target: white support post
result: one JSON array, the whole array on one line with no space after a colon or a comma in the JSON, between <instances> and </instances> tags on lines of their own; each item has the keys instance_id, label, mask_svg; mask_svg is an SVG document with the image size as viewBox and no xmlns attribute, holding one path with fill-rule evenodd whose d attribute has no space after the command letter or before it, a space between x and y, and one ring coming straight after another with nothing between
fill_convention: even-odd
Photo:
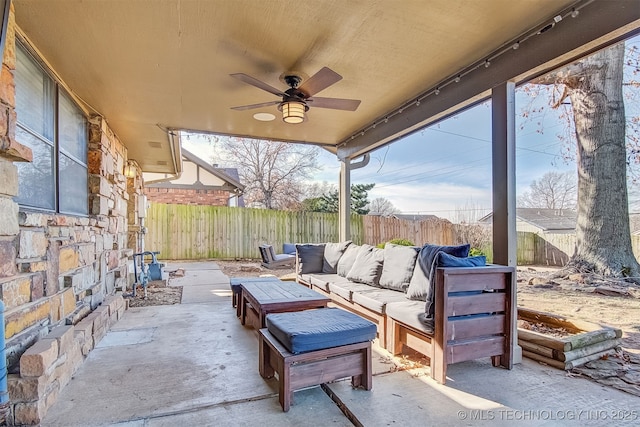
<instances>
[{"instance_id":1,"label":"white support post","mask_svg":"<svg viewBox=\"0 0 640 427\"><path fill-rule=\"evenodd\" d=\"M351 185L350 182L350 169L351 163L349 158L340 161L341 164L339 186L339 241L343 242L349 240L350 240L350 218L351 214L350 203L351 199L350 190Z\"/></svg>"},{"instance_id":2,"label":"white support post","mask_svg":"<svg viewBox=\"0 0 640 427\"><path fill-rule=\"evenodd\" d=\"M492 88L492 142L493 208L493 263L517 267L517 250L515 172L515 84L511 82L506 82ZM514 276L514 300L512 306L515 311L513 318L513 332L511 345L513 349L513 363L522 363L522 349L517 344L517 298L516 280Z\"/></svg>"}]
</instances>

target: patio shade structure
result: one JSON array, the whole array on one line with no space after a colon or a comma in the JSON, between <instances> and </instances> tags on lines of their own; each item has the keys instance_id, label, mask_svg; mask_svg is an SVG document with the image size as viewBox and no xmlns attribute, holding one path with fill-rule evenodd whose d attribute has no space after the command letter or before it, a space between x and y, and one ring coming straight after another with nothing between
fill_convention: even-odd
<instances>
[{"instance_id":1,"label":"patio shade structure","mask_svg":"<svg viewBox=\"0 0 640 427\"><path fill-rule=\"evenodd\" d=\"M494 263L515 265L515 88L518 84L640 32L640 7L637 0L480 0L386 0L374 2L367 0L151 0L147 1L13 0L18 38L54 75L85 112L102 116L127 149L128 159L136 162L144 172L179 177L182 171L179 131L189 131L318 145L335 154L341 162L340 191L340 238L349 238L350 170L366 164L371 151L487 99L492 99ZM305 111L302 123L287 123L281 119L285 101ZM314 101L285 94L290 75L301 77L301 86ZM320 108L332 104L327 98L361 100L355 111ZM325 67L340 75L312 82L304 83ZM262 104L254 109L236 109L232 107ZM275 116L273 121L262 121L269 115Z\"/></svg>"},{"instance_id":2,"label":"patio shade structure","mask_svg":"<svg viewBox=\"0 0 640 427\"><path fill-rule=\"evenodd\" d=\"M540 0L515 2L511 0L411 0L407 1L275 0L209 0L103 1L62 0L53 2L13 0L20 39L39 52L86 110L105 116L143 172L179 175L182 169L178 133L182 130L320 145L342 160L341 201L348 202L350 162L373 150L492 96L494 112L494 223L498 226L495 244L497 262L509 263L508 238L515 230L513 182L513 86L607 45L638 33L640 26L640 9L636 0ZM243 72L280 92L288 88L283 77L294 74L306 79L327 66L343 78L318 92L319 97L362 100L356 112L310 107L302 124L284 123L276 96L230 76ZM341 237L348 238L348 208L342 202ZM277 117L272 121L254 120L254 113L270 113ZM231 107L265 103L261 108L238 111Z\"/></svg>"}]
</instances>

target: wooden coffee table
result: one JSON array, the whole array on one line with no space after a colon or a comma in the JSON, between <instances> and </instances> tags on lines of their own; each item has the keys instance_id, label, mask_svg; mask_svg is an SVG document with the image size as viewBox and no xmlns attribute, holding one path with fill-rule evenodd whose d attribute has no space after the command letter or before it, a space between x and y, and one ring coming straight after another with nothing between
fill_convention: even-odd
<instances>
[{"instance_id":1,"label":"wooden coffee table","mask_svg":"<svg viewBox=\"0 0 640 427\"><path fill-rule=\"evenodd\" d=\"M247 322L256 329L266 328L266 315L270 313L276 313L298 311L326 307L331 299L296 282L273 280L266 282L249 282L241 283L240 301L241 311L241 322L244 326Z\"/></svg>"}]
</instances>

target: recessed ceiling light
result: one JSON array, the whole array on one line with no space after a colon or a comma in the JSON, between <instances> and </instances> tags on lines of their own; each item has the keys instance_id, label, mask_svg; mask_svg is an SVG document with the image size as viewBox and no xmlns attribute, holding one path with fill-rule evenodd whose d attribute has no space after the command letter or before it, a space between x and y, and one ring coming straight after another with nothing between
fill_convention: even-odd
<instances>
[{"instance_id":1,"label":"recessed ceiling light","mask_svg":"<svg viewBox=\"0 0 640 427\"><path fill-rule=\"evenodd\" d=\"M274 114L261 112L262 113L255 113L253 116L253 118L259 121L271 121L275 119L275 115Z\"/></svg>"}]
</instances>

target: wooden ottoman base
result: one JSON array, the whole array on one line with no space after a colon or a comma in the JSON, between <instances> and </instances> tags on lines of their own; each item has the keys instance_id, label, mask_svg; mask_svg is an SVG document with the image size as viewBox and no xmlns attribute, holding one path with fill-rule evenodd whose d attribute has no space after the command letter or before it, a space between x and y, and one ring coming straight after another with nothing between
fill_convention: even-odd
<instances>
[{"instance_id":1,"label":"wooden ottoman base","mask_svg":"<svg viewBox=\"0 0 640 427\"><path fill-rule=\"evenodd\" d=\"M279 379L279 400L284 412L288 411L292 402L293 392L302 388L320 384L351 376L353 386L371 390L372 382L371 343L370 341L297 354L291 353L265 328L259 330L259 373L264 378L272 378L277 371Z\"/></svg>"}]
</instances>

